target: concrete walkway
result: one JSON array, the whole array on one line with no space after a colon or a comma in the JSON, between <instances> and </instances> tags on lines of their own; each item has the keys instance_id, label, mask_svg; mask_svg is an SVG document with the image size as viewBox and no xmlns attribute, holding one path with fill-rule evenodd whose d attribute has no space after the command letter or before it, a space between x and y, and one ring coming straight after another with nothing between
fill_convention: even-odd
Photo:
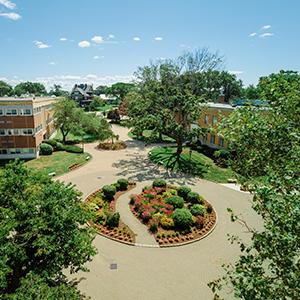
<instances>
[{"instance_id":1,"label":"concrete walkway","mask_svg":"<svg viewBox=\"0 0 300 300\"><path fill-rule=\"evenodd\" d=\"M120 217L123 222L130 227L132 231L136 234L136 244L146 247L147 246L159 246L153 236L148 231L147 227L140 222L132 213L129 206L130 196L132 194L137 194L141 192L144 184L140 184L132 190L127 193L125 193L118 198L116 205L116 211L120 212Z\"/></svg>"},{"instance_id":2,"label":"concrete walkway","mask_svg":"<svg viewBox=\"0 0 300 300\"><path fill-rule=\"evenodd\" d=\"M57 179L75 184L85 197L105 184L109 184L122 177L138 181L137 189L156 178L163 178L172 183L189 185L192 189L205 197L214 207L218 215L218 223L215 229L209 236L202 240L185 246L168 248L149 248L128 246L97 235L93 243L99 252L87 266L91 272L80 272L68 277L78 279L80 289L93 300L104 300L108 299L119 300L164 300L168 299L177 300L207 300L212 299L212 293L206 284L224 274L221 265L234 262L240 254L238 246L229 244L227 234L237 235L246 242L250 240L250 236L240 224L231 222L226 208L230 207L252 227L259 227L260 219L251 207L251 195L234 190L215 183L187 176L170 173L154 165L148 160L147 155L152 146L147 147L141 142L131 140L127 135L128 129L118 126L112 128L129 147L120 151L100 151L96 149L96 143L86 144L85 148L94 158L84 166L60 177ZM118 205L125 222L130 223L128 211L124 211L128 199L121 199ZM117 270L111 270L110 266L112 262L117 263ZM225 299L234 299L233 295L227 294Z\"/></svg>"}]
</instances>

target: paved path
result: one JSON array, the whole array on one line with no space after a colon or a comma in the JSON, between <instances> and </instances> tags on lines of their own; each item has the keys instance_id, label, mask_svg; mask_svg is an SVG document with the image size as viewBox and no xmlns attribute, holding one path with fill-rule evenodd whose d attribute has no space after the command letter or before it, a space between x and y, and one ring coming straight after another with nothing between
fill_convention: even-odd
<instances>
[{"instance_id":1,"label":"paved path","mask_svg":"<svg viewBox=\"0 0 300 300\"><path fill-rule=\"evenodd\" d=\"M145 184L137 184L139 185L132 190L126 193L125 193L118 198L116 205L116 210L120 213L120 217L123 222L131 228L136 235L136 244L147 246L158 246L157 242L156 241L153 236L148 231L147 227L140 222L132 213L129 206L130 196L132 194L137 194L141 192L144 185Z\"/></svg>"},{"instance_id":2,"label":"paved path","mask_svg":"<svg viewBox=\"0 0 300 300\"><path fill-rule=\"evenodd\" d=\"M212 294L206 283L217 278L223 274L221 264L234 262L240 254L239 248L235 245L231 245L227 237L228 233L240 236L243 240L248 241L250 237L239 224L231 222L227 210L228 206L244 218L250 226L258 226L260 220L251 207L251 195L237 191L209 181L194 178L170 173L152 164L147 158L147 154L151 147L146 147L140 142L129 139L127 135L127 129L114 125L114 130L128 145L127 149L119 151L100 151L95 148L96 144L86 144L85 149L94 157L91 161L81 168L59 177L60 180L73 183L82 192L84 197L105 184L109 184L122 177L136 180L139 187L158 177L162 177L173 183L186 184L206 198L214 207L218 215L218 223L215 229L208 237L195 243L180 247L166 248L145 248L128 246L97 235L93 243L99 252L87 266L91 271L87 273L81 272L70 277L80 279L79 288L94 300L104 300L108 299L119 300L164 300L168 299L177 300L207 300L212 299ZM111 270L109 266L113 262L117 263L119 269ZM225 299L235 299L230 295L225 295Z\"/></svg>"}]
</instances>

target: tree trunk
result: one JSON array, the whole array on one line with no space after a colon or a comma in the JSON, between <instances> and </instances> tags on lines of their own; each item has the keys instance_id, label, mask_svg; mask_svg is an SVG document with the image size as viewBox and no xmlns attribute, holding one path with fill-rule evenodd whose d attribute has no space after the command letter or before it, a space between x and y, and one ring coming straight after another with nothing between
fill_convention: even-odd
<instances>
[{"instance_id":1,"label":"tree trunk","mask_svg":"<svg viewBox=\"0 0 300 300\"><path fill-rule=\"evenodd\" d=\"M183 143L181 138L178 138L176 139L177 147L176 153L178 157L180 156L183 150Z\"/></svg>"},{"instance_id":2,"label":"tree trunk","mask_svg":"<svg viewBox=\"0 0 300 300\"><path fill-rule=\"evenodd\" d=\"M163 133L159 132L159 141L162 141L163 139L162 134Z\"/></svg>"},{"instance_id":3,"label":"tree trunk","mask_svg":"<svg viewBox=\"0 0 300 300\"><path fill-rule=\"evenodd\" d=\"M61 130L62 134L62 141L64 145L66 141L66 138L67 134L66 134L62 131Z\"/></svg>"}]
</instances>

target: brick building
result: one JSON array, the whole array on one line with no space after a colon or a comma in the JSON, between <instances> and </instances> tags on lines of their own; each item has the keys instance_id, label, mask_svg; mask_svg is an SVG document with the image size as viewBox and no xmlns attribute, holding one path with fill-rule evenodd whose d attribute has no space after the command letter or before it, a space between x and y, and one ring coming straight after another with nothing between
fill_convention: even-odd
<instances>
[{"instance_id":1,"label":"brick building","mask_svg":"<svg viewBox=\"0 0 300 300\"><path fill-rule=\"evenodd\" d=\"M39 153L39 146L43 140L48 138L55 132L53 118L53 103L59 99L57 98L46 97L40 98L30 97L32 98L0 98L0 160L19 158L26 159L36 158Z\"/></svg>"}]
</instances>

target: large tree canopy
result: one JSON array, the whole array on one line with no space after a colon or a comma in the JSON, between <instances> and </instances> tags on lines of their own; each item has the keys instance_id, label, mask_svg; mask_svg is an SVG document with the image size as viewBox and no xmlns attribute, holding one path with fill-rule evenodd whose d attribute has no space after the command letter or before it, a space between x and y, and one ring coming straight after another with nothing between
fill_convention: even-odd
<instances>
[{"instance_id":1,"label":"large tree canopy","mask_svg":"<svg viewBox=\"0 0 300 300\"><path fill-rule=\"evenodd\" d=\"M3 81L0 81L0 97L7 96L12 96L13 94L13 89L10 85Z\"/></svg>"},{"instance_id":2,"label":"large tree canopy","mask_svg":"<svg viewBox=\"0 0 300 300\"><path fill-rule=\"evenodd\" d=\"M191 53L187 53L175 60L160 61L149 66L139 68L136 74L138 85L138 90L127 95L127 110L132 123L133 129L136 133L141 133L145 129L152 129L161 134L164 134L175 139L177 144L177 154L181 155L183 143L189 135L190 136L192 123L197 121L201 112L200 103L205 101L205 97L201 92L201 88L199 88L199 82L203 72L211 72L221 66L222 62L222 58L216 53L211 53L205 48Z\"/></svg>"},{"instance_id":3,"label":"large tree canopy","mask_svg":"<svg viewBox=\"0 0 300 300\"><path fill-rule=\"evenodd\" d=\"M114 96L118 98L118 100L122 101L126 95L126 94L135 89L135 85L132 83L128 83L118 82L109 87L106 87L105 92L107 94L109 94Z\"/></svg>"},{"instance_id":4,"label":"large tree canopy","mask_svg":"<svg viewBox=\"0 0 300 300\"><path fill-rule=\"evenodd\" d=\"M18 96L20 96L26 94L32 94L36 96L40 96L47 95L47 93L46 89L44 85L40 83L30 82L22 82L15 86L14 91L14 93Z\"/></svg>"},{"instance_id":5,"label":"large tree canopy","mask_svg":"<svg viewBox=\"0 0 300 300\"><path fill-rule=\"evenodd\" d=\"M5 295L4 299L80 299L80 295L76 288L69 283L63 275L63 270L69 268L72 273L81 270L85 270L84 265L96 253L92 243L94 235L91 229L84 225L90 216L83 208L79 193L70 185L65 185L58 181L54 181L49 177L35 172L27 168L19 161L8 164L2 172L0 179L0 253L0 294Z\"/></svg>"},{"instance_id":6,"label":"large tree canopy","mask_svg":"<svg viewBox=\"0 0 300 300\"><path fill-rule=\"evenodd\" d=\"M300 188L300 129L299 114L300 94L299 75L294 72L282 72L259 79L261 92L270 103L269 108L264 110L251 108L238 109L222 124L220 131L228 141L231 149L236 153L235 158L231 163L233 169L243 176L254 194L253 205L254 210L261 216L264 222L264 231L249 230L252 234L251 244L246 245L240 240L242 254L239 260L235 264L227 266L227 276L210 284L214 292L226 285L232 286L236 296L248 300L290 299L300 299L300 287L299 283L300 269L300 221L300 206L299 202ZM233 220L239 220L239 217L232 214Z\"/></svg>"}]
</instances>

